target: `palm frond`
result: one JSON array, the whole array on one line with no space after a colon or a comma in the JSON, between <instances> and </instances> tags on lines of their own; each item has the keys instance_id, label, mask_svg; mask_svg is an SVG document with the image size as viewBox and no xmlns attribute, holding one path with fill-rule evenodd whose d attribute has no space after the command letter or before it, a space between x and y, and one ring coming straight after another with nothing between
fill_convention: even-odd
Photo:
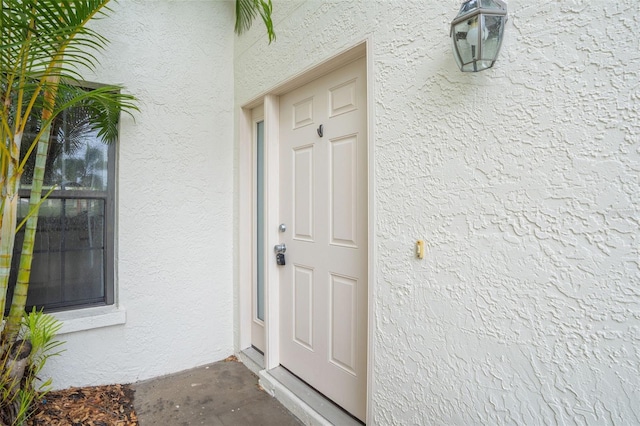
<instances>
[{"instance_id":1,"label":"palm frond","mask_svg":"<svg viewBox=\"0 0 640 426\"><path fill-rule=\"evenodd\" d=\"M64 85L60 87L66 91L65 96L58 96L64 101L57 105L54 114L57 115L61 112L71 107L80 107L87 111L88 123L93 131L107 144L114 142L117 137L117 129L121 110L131 115L133 110L139 110L135 104L135 98L131 95L121 93L121 87L112 85L99 87L88 91L75 86Z\"/></svg>"},{"instance_id":2,"label":"palm frond","mask_svg":"<svg viewBox=\"0 0 640 426\"><path fill-rule=\"evenodd\" d=\"M88 21L104 12L108 0L0 0L2 5L0 9L0 19L2 23L0 30L0 85L4 94L3 99L5 109L10 92L32 95L24 106L19 98L17 106L23 129L26 122L25 118L33 108L40 92L46 83L46 78L53 75L63 78L79 79L82 70L94 68L96 61L95 53L106 45L106 39L85 26ZM23 85L34 81L38 82L33 93L22 92Z\"/></svg>"},{"instance_id":3,"label":"palm frond","mask_svg":"<svg viewBox=\"0 0 640 426\"><path fill-rule=\"evenodd\" d=\"M42 71L47 68L51 59L57 56L66 49L72 50L74 46L90 47L94 49L103 47L106 41L104 38L85 26L90 19L100 13L109 0L41 0L37 1L29 0L2 0L2 38L0 38L0 47L3 69L8 65L15 64L18 55L24 55L28 53L31 59L29 65L29 71ZM79 63L90 66L92 62L87 60Z\"/></svg>"},{"instance_id":4,"label":"palm frond","mask_svg":"<svg viewBox=\"0 0 640 426\"><path fill-rule=\"evenodd\" d=\"M236 0L236 14L235 31L237 34L241 34L249 29L257 15L259 14L265 25L270 43L276 39L271 16L272 14L272 4L271 0Z\"/></svg>"},{"instance_id":5,"label":"palm frond","mask_svg":"<svg viewBox=\"0 0 640 426\"><path fill-rule=\"evenodd\" d=\"M65 112L72 114L72 123L74 120L82 132L90 131L96 133L105 143L110 144L117 139L120 114L123 111L130 115L138 108L135 103L135 96L121 93L121 87L113 85L102 86L95 89L88 90L73 84L63 82L58 85L57 90L56 104L50 107L52 111L51 116L48 120L40 122L36 115L34 124L38 126L32 128L34 134L29 147L24 149L21 158L20 169L24 168L28 161L33 161L32 154L47 126L53 125L59 115ZM54 128L51 133L55 138L56 132Z\"/></svg>"}]
</instances>

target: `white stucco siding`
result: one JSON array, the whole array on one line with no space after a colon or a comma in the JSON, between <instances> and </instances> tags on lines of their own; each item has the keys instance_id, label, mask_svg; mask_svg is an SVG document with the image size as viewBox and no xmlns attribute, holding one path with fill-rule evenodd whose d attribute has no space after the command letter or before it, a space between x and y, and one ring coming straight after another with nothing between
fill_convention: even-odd
<instances>
[{"instance_id":1,"label":"white stucco siding","mask_svg":"<svg viewBox=\"0 0 640 426\"><path fill-rule=\"evenodd\" d=\"M111 41L96 72L86 79L104 83L119 83L139 99L140 112L134 112L135 123L129 116L123 116L119 141L117 215L117 303L126 314L126 324L62 335L67 351L48 366L56 387L134 381L194 367L224 358L233 352L233 260L231 247L233 242L233 9L230 3L210 1L150 1L126 0L111 4L113 12L93 26Z\"/></svg>"},{"instance_id":2,"label":"white stucco siding","mask_svg":"<svg viewBox=\"0 0 640 426\"><path fill-rule=\"evenodd\" d=\"M640 422L640 352L640 127L639 112L640 44L631 35L640 24L640 13L635 0L604 2L510 1L506 40L495 68L478 74L461 74L453 61L448 30L460 1L331 1L273 2L278 40L268 47L259 27L235 42L236 108L292 76L369 36L373 67L372 140L375 159L375 223L376 271L373 334L375 350L371 424L634 424ZM413 258L416 239L426 239L428 249L424 261Z\"/></svg>"}]
</instances>

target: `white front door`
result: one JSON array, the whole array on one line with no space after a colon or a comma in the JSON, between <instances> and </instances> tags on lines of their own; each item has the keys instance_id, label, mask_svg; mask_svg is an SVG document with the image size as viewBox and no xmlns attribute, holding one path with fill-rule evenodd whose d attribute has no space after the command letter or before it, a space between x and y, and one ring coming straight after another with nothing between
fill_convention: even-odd
<instances>
[{"instance_id":1,"label":"white front door","mask_svg":"<svg viewBox=\"0 0 640 426\"><path fill-rule=\"evenodd\" d=\"M280 301L280 363L285 367L356 417L364 421L366 405L368 277L367 272L367 204L367 116L365 59L361 58L281 97L280 105L280 221L286 226L281 242L286 244L285 265L281 266Z\"/></svg>"}]
</instances>

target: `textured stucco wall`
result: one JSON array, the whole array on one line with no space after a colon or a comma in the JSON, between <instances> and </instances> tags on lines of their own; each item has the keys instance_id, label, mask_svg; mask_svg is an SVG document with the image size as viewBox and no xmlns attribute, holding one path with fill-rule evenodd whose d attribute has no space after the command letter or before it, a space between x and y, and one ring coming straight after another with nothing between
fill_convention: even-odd
<instances>
[{"instance_id":1,"label":"textured stucco wall","mask_svg":"<svg viewBox=\"0 0 640 426\"><path fill-rule=\"evenodd\" d=\"M495 68L479 74L460 74L452 58L447 26L459 8L460 1L361 1L274 2L277 42L268 47L260 27L236 41L236 107L291 76L370 36L373 59L372 141L375 158L375 231L376 261L374 340L374 375L371 423L383 425L436 424L640 424L640 99L639 8L636 0L602 1L509 0L510 17L501 56ZM413 257L413 242L420 237L428 242L427 256L421 261Z\"/></svg>"},{"instance_id":2,"label":"textured stucco wall","mask_svg":"<svg viewBox=\"0 0 640 426\"><path fill-rule=\"evenodd\" d=\"M126 311L126 324L63 335L66 352L47 365L57 387L115 382L129 382L190 368L224 358L233 352L232 258L233 230L233 9L231 3L208 1L167 1L124 0L111 4L113 13L93 25L111 41L96 72L86 79L106 83L120 83L139 99L140 112L135 114L135 121L123 115L118 152L117 277L118 305Z\"/></svg>"}]
</instances>

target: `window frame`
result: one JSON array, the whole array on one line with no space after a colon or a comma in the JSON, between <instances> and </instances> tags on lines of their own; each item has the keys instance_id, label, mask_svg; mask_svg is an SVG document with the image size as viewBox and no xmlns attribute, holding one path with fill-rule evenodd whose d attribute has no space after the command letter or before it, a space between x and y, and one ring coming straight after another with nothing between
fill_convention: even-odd
<instances>
[{"instance_id":1,"label":"window frame","mask_svg":"<svg viewBox=\"0 0 640 426\"><path fill-rule=\"evenodd\" d=\"M103 301L92 303L67 304L60 306L43 308L45 312L63 312L89 308L96 308L115 305L115 283L116 231L115 221L116 211L116 195L117 147L120 135L120 123L118 123L118 138L112 143L107 145L107 191L66 189L52 190L46 199L66 201L76 199L103 200L105 213L104 226L104 251L103 256L104 292ZM93 90L104 86L104 84L84 81L78 81L73 83L84 89ZM18 194L20 200L29 200L31 190L20 188ZM31 309L34 305L30 305L27 295L27 309ZM43 188L43 197L48 191ZM38 310L44 306L35 305Z\"/></svg>"}]
</instances>

